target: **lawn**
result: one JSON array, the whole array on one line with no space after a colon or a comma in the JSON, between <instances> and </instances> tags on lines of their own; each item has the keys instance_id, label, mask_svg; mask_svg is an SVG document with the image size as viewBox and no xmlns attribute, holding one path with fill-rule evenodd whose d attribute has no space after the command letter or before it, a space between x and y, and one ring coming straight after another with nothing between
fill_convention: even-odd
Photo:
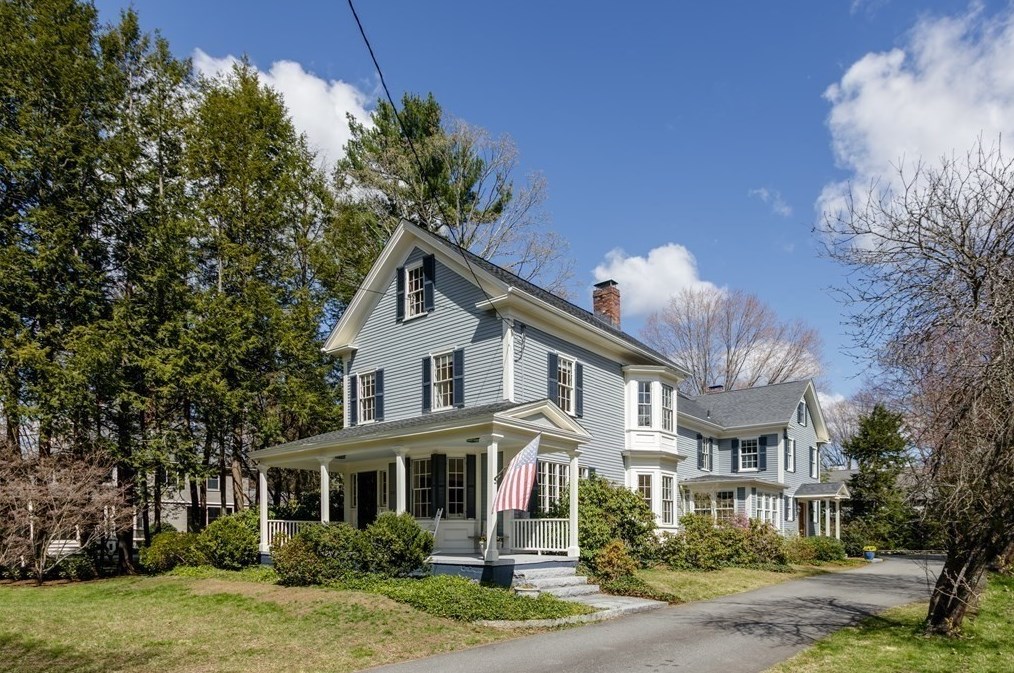
<instances>
[{"instance_id":1,"label":"lawn","mask_svg":"<svg viewBox=\"0 0 1014 673\"><path fill-rule=\"evenodd\" d=\"M175 673L262 671L342 672L463 648L513 637L511 633L435 616L377 594L316 588L288 588L271 584L272 577L256 569L245 574L193 573L189 576L135 577L40 587L0 587L0 669L13 673L165 671Z\"/></svg>"},{"instance_id":2,"label":"lawn","mask_svg":"<svg viewBox=\"0 0 1014 673\"><path fill-rule=\"evenodd\" d=\"M825 638L809 649L776 667L769 669L768 673L892 673L899 671L925 673L1010 673L1014 668L1014 640L1011 636L1011 626L1014 621L1014 578L994 576L990 581L978 615L973 621L967 622L962 637L952 639L922 636L922 623L928 609L925 603L896 608Z\"/></svg>"},{"instance_id":3,"label":"lawn","mask_svg":"<svg viewBox=\"0 0 1014 673\"><path fill-rule=\"evenodd\" d=\"M713 599L721 596L748 591L762 587L833 571L852 568L866 563L858 561L854 562L849 561L842 564L830 564L819 566L791 566L785 571L778 571L743 568L726 568L714 571L677 571L664 568L656 568L638 571L637 575L645 582L659 591L672 594L679 603Z\"/></svg>"}]
</instances>

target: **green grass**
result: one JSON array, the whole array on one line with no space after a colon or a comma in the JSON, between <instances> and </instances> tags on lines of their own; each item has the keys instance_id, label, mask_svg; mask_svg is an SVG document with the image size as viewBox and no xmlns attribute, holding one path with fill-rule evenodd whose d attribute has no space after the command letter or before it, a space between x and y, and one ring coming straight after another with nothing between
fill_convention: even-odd
<instances>
[{"instance_id":1,"label":"green grass","mask_svg":"<svg viewBox=\"0 0 1014 673\"><path fill-rule=\"evenodd\" d=\"M748 591L770 585L820 574L831 571L856 567L853 563L847 562L843 564L825 564L818 566L789 566L783 571L766 570L745 568L726 568L714 571L677 571L662 567L637 571L637 577L656 590L670 596L670 602L681 603L713 599L721 596Z\"/></svg>"},{"instance_id":2,"label":"green grass","mask_svg":"<svg viewBox=\"0 0 1014 673\"><path fill-rule=\"evenodd\" d=\"M932 673L1010 673L1014 668L1014 640L1011 636L1011 626L1014 621L1014 578L994 576L990 580L979 614L972 620L966 620L963 635L957 638L929 637L922 634L922 626L927 610L927 603L916 604L890 610L877 617L866 620L857 626L844 629L820 641L813 647L771 669L768 673L885 673L905 672Z\"/></svg>"},{"instance_id":3,"label":"green grass","mask_svg":"<svg viewBox=\"0 0 1014 673\"><path fill-rule=\"evenodd\" d=\"M432 615L374 593L317 588L288 588L275 585L269 572L257 569L235 573L205 569L191 569L160 577L136 577L48 586L0 586L0 669L14 673L72 672L78 673L163 671L177 673L262 671L343 672L473 646L512 637L511 633Z\"/></svg>"}]
</instances>

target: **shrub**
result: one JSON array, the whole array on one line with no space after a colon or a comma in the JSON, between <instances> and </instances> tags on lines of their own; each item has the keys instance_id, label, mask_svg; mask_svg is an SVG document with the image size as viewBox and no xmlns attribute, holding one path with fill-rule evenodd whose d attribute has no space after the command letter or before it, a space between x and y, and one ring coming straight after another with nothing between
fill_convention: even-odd
<instances>
[{"instance_id":1,"label":"shrub","mask_svg":"<svg viewBox=\"0 0 1014 673\"><path fill-rule=\"evenodd\" d=\"M139 559L143 568L150 572L161 573L170 570L179 565L205 565L209 563L208 559L204 552L200 536L193 533L183 533L169 531L157 535L151 540L151 545L140 550Z\"/></svg>"},{"instance_id":2,"label":"shrub","mask_svg":"<svg viewBox=\"0 0 1014 673\"><path fill-rule=\"evenodd\" d=\"M772 565L782 566L788 563L785 538L772 526L756 520L751 520L749 527L745 532L745 544L751 558L750 563L754 565Z\"/></svg>"},{"instance_id":3,"label":"shrub","mask_svg":"<svg viewBox=\"0 0 1014 673\"><path fill-rule=\"evenodd\" d=\"M639 566L631 556L626 546L622 540L613 540L604 546L594 558L594 565L597 576L607 581L611 581L626 577L632 576Z\"/></svg>"},{"instance_id":4,"label":"shrub","mask_svg":"<svg viewBox=\"0 0 1014 673\"><path fill-rule=\"evenodd\" d=\"M258 520L245 512L234 515L216 518L200 535L200 543L207 559L214 567L227 570L237 570L257 563L259 558L259 543Z\"/></svg>"},{"instance_id":5,"label":"shrub","mask_svg":"<svg viewBox=\"0 0 1014 673\"><path fill-rule=\"evenodd\" d=\"M740 519L715 525L710 517L705 515L690 514L681 518L681 532L663 538L660 543L659 559L671 568L679 570L714 570L725 567L783 566L788 559L784 540L774 527L755 520Z\"/></svg>"},{"instance_id":6,"label":"shrub","mask_svg":"<svg viewBox=\"0 0 1014 673\"><path fill-rule=\"evenodd\" d=\"M365 539L370 549L366 571L390 577L403 577L423 568L434 547L434 537L432 533L421 528L416 520L409 513L397 514L385 511L365 530Z\"/></svg>"},{"instance_id":7,"label":"shrub","mask_svg":"<svg viewBox=\"0 0 1014 673\"><path fill-rule=\"evenodd\" d=\"M788 562L800 564L809 564L817 562L831 562L844 561L846 557L844 544L835 538L820 536L819 537L793 538L786 544L786 554Z\"/></svg>"},{"instance_id":8,"label":"shrub","mask_svg":"<svg viewBox=\"0 0 1014 673\"><path fill-rule=\"evenodd\" d=\"M679 534L666 536L661 542L659 555L662 562L676 570L698 569L703 570L714 570L724 566L725 554L720 545L718 532L710 517L705 515L690 514L680 518L681 528Z\"/></svg>"},{"instance_id":9,"label":"shrub","mask_svg":"<svg viewBox=\"0 0 1014 673\"><path fill-rule=\"evenodd\" d=\"M76 581L82 581L94 579L99 575L94 559L85 553L76 553L62 560L54 569L54 573L58 578Z\"/></svg>"},{"instance_id":10,"label":"shrub","mask_svg":"<svg viewBox=\"0 0 1014 673\"><path fill-rule=\"evenodd\" d=\"M350 579L365 574L369 565L372 549L364 533L345 523L306 526L290 539L272 548L272 555L275 569L279 576L279 582L284 585L295 586L322 584Z\"/></svg>"}]
</instances>

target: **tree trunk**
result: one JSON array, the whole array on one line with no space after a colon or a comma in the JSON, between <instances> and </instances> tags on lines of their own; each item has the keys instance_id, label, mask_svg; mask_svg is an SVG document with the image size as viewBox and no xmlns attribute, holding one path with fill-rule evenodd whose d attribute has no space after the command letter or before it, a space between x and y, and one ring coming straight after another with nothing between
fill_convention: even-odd
<instances>
[{"instance_id":1,"label":"tree trunk","mask_svg":"<svg viewBox=\"0 0 1014 673\"><path fill-rule=\"evenodd\" d=\"M133 551L133 536L134 526L130 525L117 533L117 550L118 568L121 573L132 574L136 572L132 557ZM135 471L129 464L121 462L118 467L117 472L119 482L124 485L124 496L127 508L131 511L131 517L136 506L135 487Z\"/></svg>"},{"instance_id":2,"label":"tree trunk","mask_svg":"<svg viewBox=\"0 0 1014 673\"><path fill-rule=\"evenodd\" d=\"M201 515L202 509L201 504L202 500L198 482L196 478L189 477L190 501L191 504L189 509L190 527L190 532L196 533L202 531L204 518Z\"/></svg>"},{"instance_id":3,"label":"tree trunk","mask_svg":"<svg viewBox=\"0 0 1014 673\"><path fill-rule=\"evenodd\" d=\"M959 552L949 552L943 568L936 583L931 599L927 619L926 631L931 634L946 635L956 635L959 631L966 615L977 607L978 601L986 570L991 562L991 555L984 550L977 549L970 552L964 549Z\"/></svg>"},{"instance_id":4,"label":"tree trunk","mask_svg":"<svg viewBox=\"0 0 1014 673\"><path fill-rule=\"evenodd\" d=\"M242 424L236 420L233 425L233 443L231 457L231 469L234 509L235 512L240 512L246 508L246 494L243 485L243 439Z\"/></svg>"}]
</instances>

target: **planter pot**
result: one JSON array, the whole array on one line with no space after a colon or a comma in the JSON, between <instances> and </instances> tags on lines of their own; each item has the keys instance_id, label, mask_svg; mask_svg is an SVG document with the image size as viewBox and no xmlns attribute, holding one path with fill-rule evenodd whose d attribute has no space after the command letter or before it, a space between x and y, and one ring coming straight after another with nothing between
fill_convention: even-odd
<instances>
[{"instance_id":1,"label":"planter pot","mask_svg":"<svg viewBox=\"0 0 1014 673\"><path fill-rule=\"evenodd\" d=\"M870 561L874 560L876 553L877 552L871 551L864 551L864 556L865 560Z\"/></svg>"}]
</instances>

